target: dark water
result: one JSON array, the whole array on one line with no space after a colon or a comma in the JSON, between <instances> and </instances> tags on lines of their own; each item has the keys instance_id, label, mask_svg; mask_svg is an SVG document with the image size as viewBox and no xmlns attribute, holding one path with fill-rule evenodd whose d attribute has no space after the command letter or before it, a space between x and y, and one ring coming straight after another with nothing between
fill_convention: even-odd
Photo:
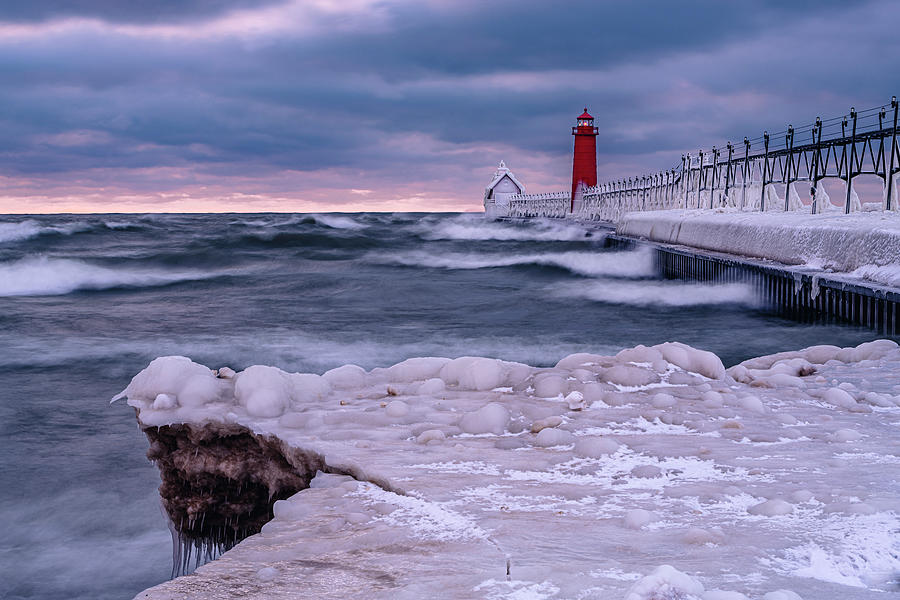
<instances>
[{"instance_id":1,"label":"dark water","mask_svg":"<svg viewBox=\"0 0 900 600\"><path fill-rule=\"evenodd\" d=\"M366 214L354 215L132 215L0 217L0 505L0 598L126 598L167 578L171 567L169 534L157 504L157 472L143 457L147 446L127 405L107 403L152 357L180 353L213 367L273 364L287 370L319 372L348 362L371 368L422 355L485 355L545 366L574 351L613 352L628 346L676 340L714 351L729 365L748 357L815 344L855 345L874 336L868 331L848 327L799 325L753 308L750 291L741 287L658 281L651 276L648 254L603 250L602 236L570 225L484 223L479 215Z\"/></svg>"}]
</instances>

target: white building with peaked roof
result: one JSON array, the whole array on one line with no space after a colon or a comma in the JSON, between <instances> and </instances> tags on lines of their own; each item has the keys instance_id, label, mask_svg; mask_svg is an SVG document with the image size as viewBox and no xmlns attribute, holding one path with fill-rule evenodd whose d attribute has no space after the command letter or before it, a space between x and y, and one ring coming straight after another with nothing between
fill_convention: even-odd
<instances>
[{"instance_id":1,"label":"white building with peaked roof","mask_svg":"<svg viewBox=\"0 0 900 600\"><path fill-rule=\"evenodd\" d=\"M489 218L503 217L509 215L509 200L511 196L524 193L525 188L501 160L492 180L489 185L485 188L484 199L485 216Z\"/></svg>"}]
</instances>

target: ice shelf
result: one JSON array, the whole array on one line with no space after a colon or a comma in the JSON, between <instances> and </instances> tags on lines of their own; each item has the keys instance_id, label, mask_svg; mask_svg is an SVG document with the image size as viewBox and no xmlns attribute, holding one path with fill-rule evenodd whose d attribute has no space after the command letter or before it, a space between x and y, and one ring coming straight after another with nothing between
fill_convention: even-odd
<instances>
[{"instance_id":1,"label":"ice shelf","mask_svg":"<svg viewBox=\"0 0 900 600\"><path fill-rule=\"evenodd\" d=\"M851 348L820 346L753 359L726 370L716 355L675 343L629 349L614 356L571 354L549 369L485 358L420 358L369 371L349 364L321 375L288 373L268 366L213 370L182 357L157 358L122 391L152 442L149 454L163 470L162 498L181 535L198 542L222 532L244 541L194 572L142 592L137 598L624 598L628 600L707 600L882 599L886 591L898 591L900 552L900 347L883 339Z\"/></svg>"}]
</instances>

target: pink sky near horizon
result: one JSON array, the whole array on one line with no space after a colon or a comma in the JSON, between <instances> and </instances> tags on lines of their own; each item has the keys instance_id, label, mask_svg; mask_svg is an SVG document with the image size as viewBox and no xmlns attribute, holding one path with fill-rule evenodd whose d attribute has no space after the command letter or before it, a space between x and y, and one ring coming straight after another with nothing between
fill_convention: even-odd
<instances>
[{"instance_id":1,"label":"pink sky near horizon","mask_svg":"<svg viewBox=\"0 0 900 600\"><path fill-rule=\"evenodd\" d=\"M58 214L62 213L81 214L126 213L221 213L294 212L311 213L334 212L477 212L483 210L481 202L467 204L440 199L414 198L380 201L343 203L339 205L326 202L311 202L302 198L204 198L192 196L160 199L149 195L145 196L115 197L62 197L46 198L33 196L25 198L0 197L0 214Z\"/></svg>"},{"instance_id":2,"label":"pink sky near horizon","mask_svg":"<svg viewBox=\"0 0 900 600\"><path fill-rule=\"evenodd\" d=\"M473 172L452 162L454 154L476 152L473 148L443 148L436 142L429 151L446 153L447 167L427 170L425 179L415 180L416 169L410 169L410 179L399 181L380 173L368 173L350 168L329 168L306 172L290 170L277 171L258 176L239 174L228 176L212 175L192 166L131 169L92 169L82 172L32 178L0 176L0 214L219 212L476 212L483 210L483 192L500 160L505 160L528 188L537 191L566 189L571 175L570 157L556 157L537 152L528 154L502 145L488 145L476 151L486 160L483 168ZM351 181L349 188L328 186L331 181ZM562 123L560 137L570 136L570 124ZM117 180L116 185L97 185L107 179Z\"/></svg>"},{"instance_id":3,"label":"pink sky near horizon","mask_svg":"<svg viewBox=\"0 0 900 600\"><path fill-rule=\"evenodd\" d=\"M209 212L464 212L482 210L482 194L494 167L487 167L464 185L457 185L452 181L428 181L391 184L377 183L367 188L361 180L356 187L309 187L292 193L280 191L291 188L290 180L304 179L304 175L276 176L253 182L244 177L234 177L233 185L223 184L174 186L167 185L165 191L151 191L131 190L126 186L96 187L79 183L76 176L71 186L64 183L0 177L0 214L84 213ZM318 180L323 178L314 174L307 174L309 179Z\"/></svg>"}]
</instances>

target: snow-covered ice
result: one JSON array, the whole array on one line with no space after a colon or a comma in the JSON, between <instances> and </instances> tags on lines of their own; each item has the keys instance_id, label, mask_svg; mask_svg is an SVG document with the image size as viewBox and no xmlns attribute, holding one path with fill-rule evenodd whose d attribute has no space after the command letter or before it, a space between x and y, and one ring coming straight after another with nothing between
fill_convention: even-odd
<instances>
[{"instance_id":1,"label":"snow-covered ice","mask_svg":"<svg viewBox=\"0 0 900 600\"><path fill-rule=\"evenodd\" d=\"M900 246L900 212L870 212L810 214L797 211L787 212L746 212L732 209L698 210L670 210L626 213L616 227L618 233L660 242L676 244L737 255L771 260L790 265L804 265L814 270L843 273L852 277L891 287L900 287L900 262L897 257Z\"/></svg>"},{"instance_id":2,"label":"snow-covered ice","mask_svg":"<svg viewBox=\"0 0 900 600\"><path fill-rule=\"evenodd\" d=\"M221 557L186 575L141 593L138 598L606 598L634 600L723 600L868 599L900 590L900 347L881 339L852 348L821 346L752 359L726 370L716 355L676 343L628 349L615 356L579 354L563 358L554 368L542 368L485 358L419 358L367 372L351 364L320 375L288 373L272 367L254 366L237 373L227 368L212 370L182 357L158 357L122 391L148 434L185 424L212 437L219 427L245 428L286 455L295 449L319 470L309 487L275 503L273 519ZM231 472L236 477L257 466L209 464L203 454L193 462L188 438L180 467L195 474Z\"/></svg>"}]
</instances>

